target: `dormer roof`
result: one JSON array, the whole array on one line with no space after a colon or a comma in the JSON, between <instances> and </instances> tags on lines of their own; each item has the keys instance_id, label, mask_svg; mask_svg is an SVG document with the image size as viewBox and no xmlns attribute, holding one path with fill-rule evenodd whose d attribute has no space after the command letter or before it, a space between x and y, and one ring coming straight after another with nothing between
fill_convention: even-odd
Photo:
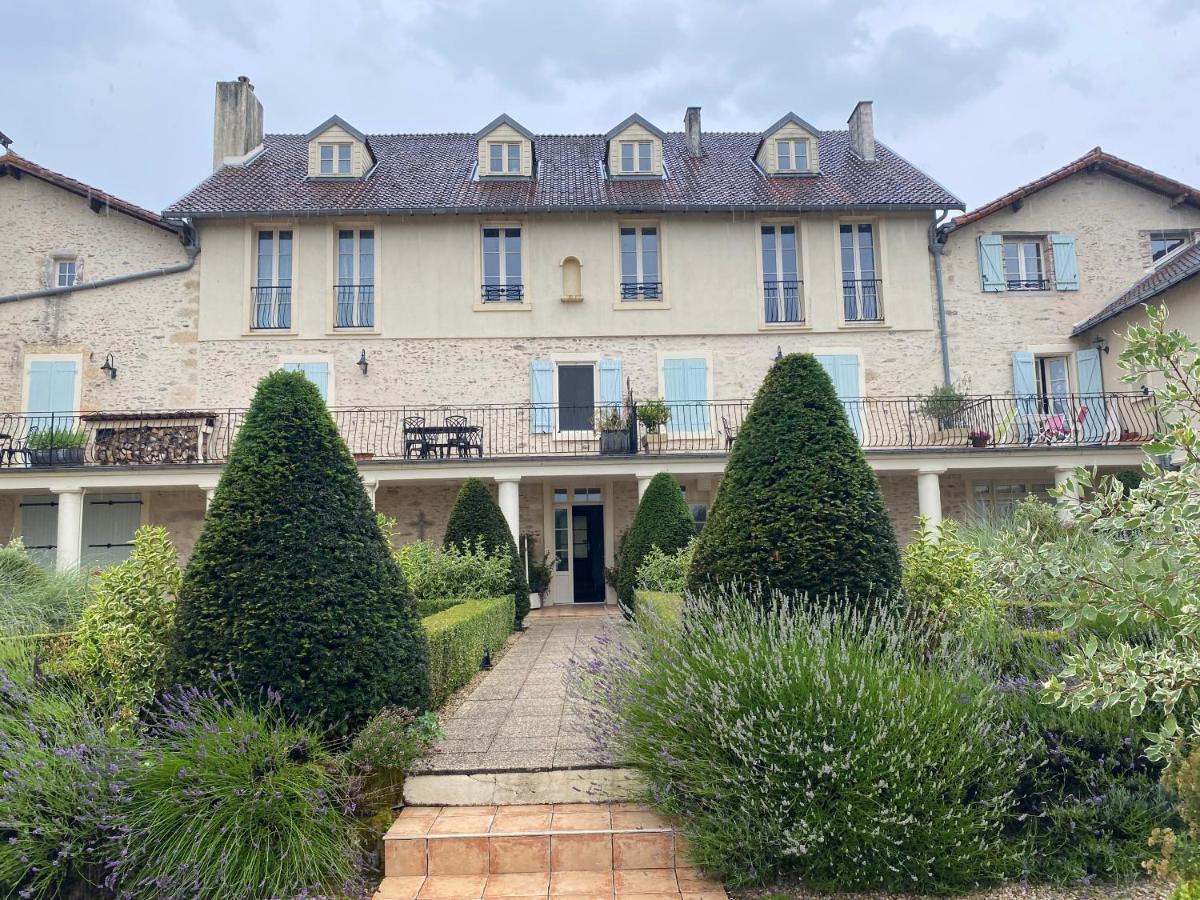
<instances>
[{"instance_id":1,"label":"dormer roof","mask_svg":"<svg viewBox=\"0 0 1200 900\"><path fill-rule=\"evenodd\" d=\"M809 133L814 137L819 139L822 132L793 112L789 111L761 134L760 139L755 151L755 156L761 150L764 142L781 129L787 125L792 124Z\"/></svg>"},{"instance_id":2,"label":"dormer roof","mask_svg":"<svg viewBox=\"0 0 1200 900\"><path fill-rule=\"evenodd\" d=\"M476 140L481 140L502 125L506 125L531 142L535 140L535 135L507 114L503 113L479 130L474 136Z\"/></svg>"},{"instance_id":3,"label":"dormer roof","mask_svg":"<svg viewBox=\"0 0 1200 900\"><path fill-rule=\"evenodd\" d=\"M355 139L365 144L369 144L368 137L339 116L335 114L330 117L311 131L305 135L305 141L311 141L335 126L340 128Z\"/></svg>"},{"instance_id":4,"label":"dormer roof","mask_svg":"<svg viewBox=\"0 0 1200 900\"><path fill-rule=\"evenodd\" d=\"M633 113L612 129L605 134L605 140L610 141L634 124L639 125L652 134L660 140L665 140L667 135L639 114Z\"/></svg>"}]
</instances>

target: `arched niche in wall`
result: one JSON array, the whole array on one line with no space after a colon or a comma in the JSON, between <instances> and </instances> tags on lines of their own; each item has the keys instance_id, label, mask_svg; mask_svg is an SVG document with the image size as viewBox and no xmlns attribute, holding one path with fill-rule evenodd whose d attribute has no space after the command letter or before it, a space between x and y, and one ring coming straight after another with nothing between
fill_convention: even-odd
<instances>
[{"instance_id":1,"label":"arched niche in wall","mask_svg":"<svg viewBox=\"0 0 1200 900\"><path fill-rule=\"evenodd\" d=\"M566 302L580 302L583 298L582 294L581 263L575 256L567 256L561 261L560 265L562 272L562 292L561 301Z\"/></svg>"}]
</instances>

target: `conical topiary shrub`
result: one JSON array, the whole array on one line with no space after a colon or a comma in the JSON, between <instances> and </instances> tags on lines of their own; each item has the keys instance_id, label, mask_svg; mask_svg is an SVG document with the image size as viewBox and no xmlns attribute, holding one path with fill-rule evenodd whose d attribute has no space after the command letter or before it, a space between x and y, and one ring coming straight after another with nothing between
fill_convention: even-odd
<instances>
[{"instance_id":1,"label":"conical topiary shrub","mask_svg":"<svg viewBox=\"0 0 1200 900\"><path fill-rule=\"evenodd\" d=\"M671 473L661 472L652 479L639 503L632 522L624 537L621 565L617 580L618 599L626 613L633 611L638 570L651 548L656 546L665 553L670 554L685 546L696 535L694 521L677 479Z\"/></svg>"},{"instance_id":2,"label":"conical topiary shrub","mask_svg":"<svg viewBox=\"0 0 1200 900\"><path fill-rule=\"evenodd\" d=\"M507 521L487 486L479 479L471 478L464 483L457 497L447 525L443 546L462 546L467 543L481 547L491 553L499 552L508 554L511 560L512 581L511 585L516 605L515 623L518 627L529 610L529 589L522 562Z\"/></svg>"},{"instance_id":3,"label":"conical topiary shrub","mask_svg":"<svg viewBox=\"0 0 1200 900\"><path fill-rule=\"evenodd\" d=\"M234 446L185 572L179 598L171 667L175 680L194 684L230 668L244 693L251 696L268 688L280 692L285 711L321 718L336 729L355 729L386 704L421 710L428 704L426 645L413 600L378 525L354 463L314 385L298 373L276 372L261 381Z\"/></svg>"},{"instance_id":4,"label":"conical topiary shrub","mask_svg":"<svg viewBox=\"0 0 1200 900\"><path fill-rule=\"evenodd\" d=\"M693 590L737 582L809 597L891 595L898 591L901 571L897 545L874 472L869 467L828 374L811 354L790 354L771 368L751 407L733 445L722 482L697 546L687 585Z\"/></svg>"}]
</instances>

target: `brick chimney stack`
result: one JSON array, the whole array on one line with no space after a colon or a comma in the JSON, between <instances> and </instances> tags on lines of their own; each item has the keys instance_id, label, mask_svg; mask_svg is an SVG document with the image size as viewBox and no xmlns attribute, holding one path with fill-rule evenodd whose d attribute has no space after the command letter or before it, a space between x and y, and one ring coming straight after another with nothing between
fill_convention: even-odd
<instances>
[{"instance_id":1,"label":"brick chimney stack","mask_svg":"<svg viewBox=\"0 0 1200 900\"><path fill-rule=\"evenodd\" d=\"M875 145L872 101L859 101L848 120L850 143L851 148L855 154L865 161L871 162L875 161Z\"/></svg>"},{"instance_id":2,"label":"brick chimney stack","mask_svg":"<svg viewBox=\"0 0 1200 900\"><path fill-rule=\"evenodd\" d=\"M684 121L684 127L689 155L694 158L701 158L704 154L701 129L701 108L697 106L687 108Z\"/></svg>"},{"instance_id":3,"label":"brick chimney stack","mask_svg":"<svg viewBox=\"0 0 1200 900\"><path fill-rule=\"evenodd\" d=\"M254 87L247 76L239 76L236 81L216 83L213 148L213 170L219 169L225 162L242 158L263 143L263 108L254 93Z\"/></svg>"}]
</instances>

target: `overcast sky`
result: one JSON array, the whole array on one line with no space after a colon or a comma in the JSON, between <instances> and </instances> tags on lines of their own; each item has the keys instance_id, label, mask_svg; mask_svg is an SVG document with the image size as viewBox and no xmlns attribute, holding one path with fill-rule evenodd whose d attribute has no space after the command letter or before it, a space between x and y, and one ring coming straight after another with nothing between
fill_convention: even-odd
<instances>
[{"instance_id":1,"label":"overcast sky","mask_svg":"<svg viewBox=\"0 0 1200 900\"><path fill-rule=\"evenodd\" d=\"M877 137L975 206L1084 154L1094 145L1183 181L1200 186L1199 0L944 2L913 0L792 0L788 2L504 0L402 3L379 0L111 0L5 0L0 21L0 62L6 86L0 97L0 125L18 153L137 203L159 210L209 174L214 82L249 74L263 103L267 132L305 132L335 112L365 132L473 131L505 111L536 133L603 132L635 110L666 130L679 130L686 105L701 105L705 130L760 130L791 110L820 128L842 128L857 99L874 99Z\"/></svg>"}]
</instances>

